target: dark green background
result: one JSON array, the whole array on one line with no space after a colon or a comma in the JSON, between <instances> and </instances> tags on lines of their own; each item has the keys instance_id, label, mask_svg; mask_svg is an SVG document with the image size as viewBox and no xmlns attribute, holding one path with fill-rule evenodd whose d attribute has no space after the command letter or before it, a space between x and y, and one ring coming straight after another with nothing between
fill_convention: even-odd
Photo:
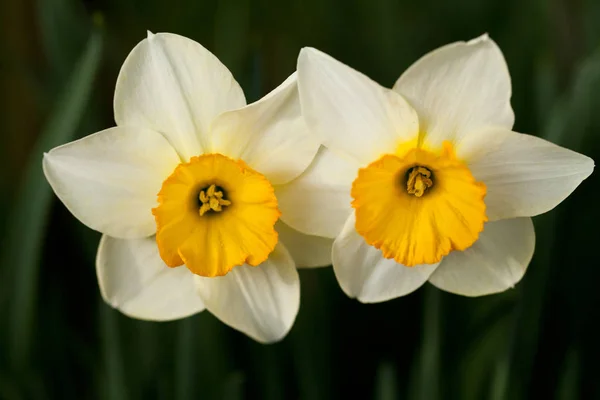
<instances>
[{"instance_id":1,"label":"dark green background","mask_svg":"<svg viewBox=\"0 0 600 400\"><path fill-rule=\"evenodd\" d=\"M301 271L302 299L297 322L285 341L263 347L219 322L207 312L178 322L151 323L132 320L107 307L101 300L94 271L94 258L99 235L80 224L54 197L41 172L42 151L113 125L112 96L118 71L129 50L150 31L173 32L194 38L216 54L233 72L251 102L270 91L294 70L299 48L309 45L319 48L389 87L414 60L440 45L489 33L504 51L513 80L513 102L517 130L541 136L600 160L600 0L452 0L335 0L278 1L256 0L179 0L159 1L125 0L0 0L0 399L339 399L352 397L383 399L600 399L600 345L599 180L597 172L554 211L536 218L537 245L534 259L522 283L502 294L472 299L443 293L429 285L406 297L376 305L363 305L346 297L337 286L331 269Z\"/></svg>"}]
</instances>

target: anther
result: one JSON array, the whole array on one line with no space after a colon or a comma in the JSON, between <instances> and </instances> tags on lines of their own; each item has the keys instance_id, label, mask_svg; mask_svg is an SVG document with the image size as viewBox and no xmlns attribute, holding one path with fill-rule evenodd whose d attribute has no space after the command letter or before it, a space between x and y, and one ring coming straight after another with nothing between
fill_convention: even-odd
<instances>
[{"instance_id":1,"label":"anther","mask_svg":"<svg viewBox=\"0 0 600 400\"><path fill-rule=\"evenodd\" d=\"M421 197L426 193L427 189L433 186L433 181L431 178L431 171L425 167L419 166L415 166L408 171L407 188L407 192L416 196L417 197Z\"/></svg>"},{"instance_id":2,"label":"anther","mask_svg":"<svg viewBox=\"0 0 600 400\"><path fill-rule=\"evenodd\" d=\"M211 184L207 189L201 190L198 197L201 203L199 211L200 216L202 216L209 211L219 212L223 210L223 206L227 206L231 205L231 201L224 199L224 195L223 191L214 184Z\"/></svg>"}]
</instances>

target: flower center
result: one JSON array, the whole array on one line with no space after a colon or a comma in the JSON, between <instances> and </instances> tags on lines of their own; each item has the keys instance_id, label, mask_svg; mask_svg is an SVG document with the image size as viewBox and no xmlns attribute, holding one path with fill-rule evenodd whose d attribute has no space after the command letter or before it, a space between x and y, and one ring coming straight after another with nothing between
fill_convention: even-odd
<instances>
[{"instance_id":1,"label":"flower center","mask_svg":"<svg viewBox=\"0 0 600 400\"><path fill-rule=\"evenodd\" d=\"M196 157L192 157L188 163L180 163L164 182L158 196L158 206L152 210L157 226L156 239L160 255L167 266L176 267L185 264L194 274L209 277L226 275L235 266L245 264L255 266L266 260L276 245L278 238L274 225L280 214L272 185L263 175L253 170L240 160L233 160L220 154L206 154Z\"/></svg>"},{"instance_id":2,"label":"flower center","mask_svg":"<svg viewBox=\"0 0 600 400\"><path fill-rule=\"evenodd\" d=\"M425 167L421 166L415 166L408 170L408 177L406 185L408 193L413 195L417 197L421 197L425 193L427 189L433 186L433 181L431 177L431 171Z\"/></svg>"},{"instance_id":3,"label":"flower center","mask_svg":"<svg viewBox=\"0 0 600 400\"><path fill-rule=\"evenodd\" d=\"M356 218L355 228L367 243L381 250L385 258L392 258L397 262L406 266L437 263L453 250L463 250L471 246L477 239L486 221L484 197L486 193L485 184L476 181L465 163L457 159L450 143L445 142L440 152L433 152L415 147L401 155L388 154L358 171L358 175L353 183L351 192Z\"/></svg>"},{"instance_id":4,"label":"flower center","mask_svg":"<svg viewBox=\"0 0 600 400\"><path fill-rule=\"evenodd\" d=\"M219 187L212 183L207 189L201 190L199 194L199 198L201 205L199 211L200 216L202 216L206 213L210 211L219 212L223 210L222 206L227 206L231 205L231 201L224 198L224 194L223 189Z\"/></svg>"}]
</instances>

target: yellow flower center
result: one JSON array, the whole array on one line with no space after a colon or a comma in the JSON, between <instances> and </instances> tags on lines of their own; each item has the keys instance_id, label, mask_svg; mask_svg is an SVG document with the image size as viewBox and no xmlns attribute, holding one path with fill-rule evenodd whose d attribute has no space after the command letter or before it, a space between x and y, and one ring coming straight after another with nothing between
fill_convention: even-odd
<instances>
[{"instance_id":1,"label":"yellow flower center","mask_svg":"<svg viewBox=\"0 0 600 400\"><path fill-rule=\"evenodd\" d=\"M484 197L486 193L485 185L475 180L465 163L457 159L452 146L449 142L445 142L441 151L437 153L419 148L414 148L401 155L385 155L359 171L351 190L356 217L356 229L363 237L367 243L381 250L385 258L393 258L396 262L408 266L436 263L453 250L463 250L471 246L477 239L486 221Z\"/></svg>"},{"instance_id":2,"label":"yellow flower center","mask_svg":"<svg viewBox=\"0 0 600 400\"><path fill-rule=\"evenodd\" d=\"M152 210L157 226L156 240L161 258L170 268L184 265L195 274L210 277L224 275L236 266L244 264L255 266L266 260L276 245L278 238L274 225L280 215L272 185L263 175L253 170L240 160L233 160L220 154L207 154L191 158L188 163L179 164L163 184L158 196L159 206Z\"/></svg>"}]
</instances>

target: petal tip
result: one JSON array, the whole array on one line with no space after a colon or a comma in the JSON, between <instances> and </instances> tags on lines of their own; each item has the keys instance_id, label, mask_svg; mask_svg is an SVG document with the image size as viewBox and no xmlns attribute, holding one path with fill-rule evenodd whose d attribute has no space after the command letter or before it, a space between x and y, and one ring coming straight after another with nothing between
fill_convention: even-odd
<instances>
[{"instance_id":1,"label":"petal tip","mask_svg":"<svg viewBox=\"0 0 600 400\"><path fill-rule=\"evenodd\" d=\"M467 45L474 45L485 42L492 41L492 40L487 32L484 33L478 37L474 38L467 42Z\"/></svg>"},{"instance_id":2,"label":"petal tip","mask_svg":"<svg viewBox=\"0 0 600 400\"><path fill-rule=\"evenodd\" d=\"M42 161L42 169L45 176L48 181L50 182L50 174L49 176L52 160L53 160L52 151L48 152L44 152L43 154Z\"/></svg>"},{"instance_id":3,"label":"petal tip","mask_svg":"<svg viewBox=\"0 0 600 400\"><path fill-rule=\"evenodd\" d=\"M301 54L305 53L317 51L316 50L314 47L309 46L305 46L301 48L300 53Z\"/></svg>"},{"instance_id":4,"label":"petal tip","mask_svg":"<svg viewBox=\"0 0 600 400\"><path fill-rule=\"evenodd\" d=\"M584 179L586 179L594 172L595 168L595 162L592 158L585 156L588 158L587 162L588 166Z\"/></svg>"},{"instance_id":5,"label":"petal tip","mask_svg":"<svg viewBox=\"0 0 600 400\"><path fill-rule=\"evenodd\" d=\"M356 296L354 297L350 297L350 298L355 300L362 304L375 304L383 301L380 301L372 300L363 296Z\"/></svg>"},{"instance_id":6,"label":"petal tip","mask_svg":"<svg viewBox=\"0 0 600 400\"><path fill-rule=\"evenodd\" d=\"M303 47L300 51L299 55L299 59L313 57L318 57L323 55L323 53L315 48L311 47Z\"/></svg>"},{"instance_id":7,"label":"petal tip","mask_svg":"<svg viewBox=\"0 0 600 400\"><path fill-rule=\"evenodd\" d=\"M249 336L259 343L264 345L268 345L280 342L288 335L292 328L293 324L285 327L277 332L270 333L264 334L259 334L259 335L247 333Z\"/></svg>"},{"instance_id":8,"label":"petal tip","mask_svg":"<svg viewBox=\"0 0 600 400\"><path fill-rule=\"evenodd\" d=\"M150 40L153 38L154 38L155 34L149 30L147 30L147 39Z\"/></svg>"}]
</instances>

